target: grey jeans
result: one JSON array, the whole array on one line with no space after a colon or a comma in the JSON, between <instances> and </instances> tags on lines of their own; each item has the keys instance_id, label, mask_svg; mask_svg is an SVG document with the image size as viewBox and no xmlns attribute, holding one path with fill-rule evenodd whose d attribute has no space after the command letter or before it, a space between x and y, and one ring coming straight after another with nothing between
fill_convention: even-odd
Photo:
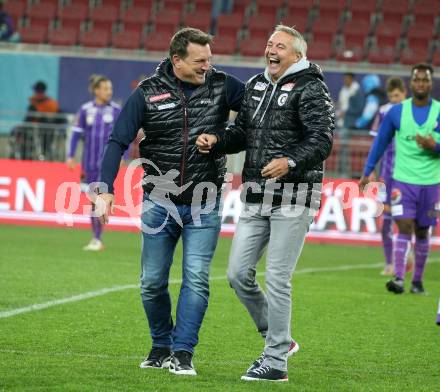
<instances>
[{"instance_id":1,"label":"grey jeans","mask_svg":"<svg viewBox=\"0 0 440 392\"><path fill-rule=\"evenodd\" d=\"M264 353L266 357L265 364L280 370L287 370L287 354L291 339L290 323L291 319L291 278L303 246L305 237L313 218L313 214L309 208L302 207L294 216L285 216L283 209L279 207L270 209L270 216L266 211L262 211L260 204L245 204L238 223L232 244L227 275L230 283L240 300L244 304L265 340ZM265 272L266 294L261 288L256 280L256 266L263 253L267 245L266 268Z\"/></svg>"}]
</instances>

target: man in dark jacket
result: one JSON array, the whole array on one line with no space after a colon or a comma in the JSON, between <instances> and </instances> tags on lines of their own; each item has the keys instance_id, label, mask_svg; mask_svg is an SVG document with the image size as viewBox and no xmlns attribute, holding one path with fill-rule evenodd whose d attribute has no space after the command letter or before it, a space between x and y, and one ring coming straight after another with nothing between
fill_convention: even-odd
<instances>
[{"instance_id":1,"label":"man in dark jacket","mask_svg":"<svg viewBox=\"0 0 440 392\"><path fill-rule=\"evenodd\" d=\"M278 26L268 41L265 53L267 66L264 72L253 77L247 84L242 106L234 125L223 132L201 135L196 142L201 153L215 154L220 152L233 153L244 150L246 154L243 172L243 197L245 204L236 229L229 260L228 277L240 300L246 307L265 340L264 352L251 366L242 380L287 381L287 357L298 349L297 344L292 340L290 328L291 310L291 278L303 245L305 236L319 205L323 174L323 161L330 155L334 125L334 109L320 69L306 60L306 44L300 33L286 26ZM266 270L265 274L267 293L263 292L256 280L256 265L267 245Z\"/></svg>"},{"instance_id":2,"label":"man in dark jacket","mask_svg":"<svg viewBox=\"0 0 440 392\"><path fill-rule=\"evenodd\" d=\"M221 154L208 156L199 153L195 144L197 137L203 132L213 133L226 126L230 110L239 111L244 91L244 83L211 67L210 36L197 29L185 28L175 34L170 44L169 57L159 65L154 75L142 81L127 101L114 127L103 157L100 181L109 188L98 197L106 204L106 211L100 219L106 224L113 201L113 183L118 171L121 154L136 137L138 129L142 128L145 135L140 144L140 153L145 171L142 220L141 295L152 338L152 348L148 356L141 364L141 368L169 368L172 373L183 375L196 375L192 360L194 348L198 342L198 333L208 304L209 288L209 267L215 249L220 228L219 196L225 170L225 156ZM181 235L183 243L183 277L174 326L171 314L171 299L168 291L169 273L175 248Z\"/></svg>"}]
</instances>

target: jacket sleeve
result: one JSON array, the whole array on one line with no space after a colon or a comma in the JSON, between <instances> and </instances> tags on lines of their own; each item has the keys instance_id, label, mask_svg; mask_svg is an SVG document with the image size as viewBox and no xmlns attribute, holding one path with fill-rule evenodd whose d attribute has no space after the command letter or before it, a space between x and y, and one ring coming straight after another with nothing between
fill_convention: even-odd
<instances>
[{"instance_id":1,"label":"jacket sleeve","mask_svg":"<svg viewBox=\"0 0 440 392\"><path fill-rule=\"evenodd\" d=\"M240 111L239 111L234 123L225 129L215 133L217 137L218 141L213 148L213 153L228 154L234 154L246 150L246 130L247 106L248 97L247 88L243 98Z\"/></svg>"},{"instance_id":2,"label":"jacket sleeve","mask_svg":"<svg viewBox=\"0 0 440 392\"><path fill-rule=\"evenodd\" d=\"M303 139L289 155L296 163L297 167L299 171L310 169L321 163L330 155L332 147L334 126L334 107L327 88L323 82L319 81L312 81L305 86L299 99L299 106L298 111L304 135Z\"/></svg>"}]
</instances>

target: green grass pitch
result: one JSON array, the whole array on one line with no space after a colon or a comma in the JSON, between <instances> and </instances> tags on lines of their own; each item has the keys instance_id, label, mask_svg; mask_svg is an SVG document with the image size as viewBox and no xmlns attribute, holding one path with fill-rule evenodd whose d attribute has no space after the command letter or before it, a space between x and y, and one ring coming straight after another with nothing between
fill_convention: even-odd
<instances>
[{"instance_id":1,"label":"green grass pitch","mask_svg":"<svg viewBox=\"0 0 440 392\"><path fill-rule=\"evenodd\" d=\"M245 383L239 378L264 347L249 316L224 278L231 239L221 239L213 262L210 304L201 332L194 362L199 375L195 377L176 376L165 370L138 369L138 365L150 348L150 339L137 285L139 275L140 239L137 233L108 232L104 234L105 252L88 254L80 249L90 239L88 230L0 226L0 314L30 305L44 303L106 288L128 285L134 286L103 295L7 317L0 317L0 391L305 391L440 391L440 328L434 324L440 292L440 252L431 252L424 283L429 295L417 296L407 293L399 296L386 292L384 285L387 280L379 275L382 253L380 247L321 245L306 244L293 280L293 311L292 334L301 346L299 353L289 360L289 383ZM181 276L179 247L171 274L174 283ZM180 284L172 283L170 288L175 305ZM261 262L260 273L265 268Z\"/></svg>"}]
</instances>

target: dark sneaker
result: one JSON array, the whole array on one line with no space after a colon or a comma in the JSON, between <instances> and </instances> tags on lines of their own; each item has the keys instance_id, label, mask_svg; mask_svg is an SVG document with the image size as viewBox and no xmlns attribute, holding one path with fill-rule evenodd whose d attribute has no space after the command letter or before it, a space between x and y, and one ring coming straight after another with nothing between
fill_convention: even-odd
<instances>
[{"instance_id":1,"label":"dark sneaker","mask_svg":"<svg viewBox=\"0 0 440 392\"><path fill-rule=\"evenodd\" d=\"M437 318L436 324L440 326L440 313L438 313Z\"/></svg>"},{"instance_id":2,"label":"dark sneaker","mask_svg":"<svg viewBox=\"0 0 440 392\"><path fill-rule=\"evenodd\" d=\"M421 281L413 281L411 287L410 292L414 294L425 294L425 291L423 285Z\"/></svg>"},{"instance_id":3,"label":"dark sneaker","mask_svg":"<svg viewBox=\"0 0 440 392\"><path fill-rule=\"evenodd\" d=\"M187 375L196 376L197 374L194 367L192 360L193 355L189 352L185 351L177 351L172 354L172 356L169 368L169 372L179 375Z\"/></svg>"},{"instance_id":4,"label":"dark sneaker","mask_svg":"<svg viewBox=\"0 0 440 392\"><path fill-rule=\"evenodd\" d=\"M392 280L391 280L386 283L386 287L388 291L393 292L396 294L400 294L404 292L404 283L402 279L396 278Z\"/></svg>"},{"instance_id":5,"label":"dark sneaker","mask_svg":"<svg viewBox=\"0 0 440 392\"><path fill-rule=\"evenodd\" d=\"M265 354L263 352L252 364L247 370L247 373L252 371L257 368L261 366L265 358ZM296 341L292 339L288 351L287 356L290 357L299 351L299 345Z\"/></svg>"},{"instance_id":6,"label":"dark sneaker","mask_svg":"<svg viewBox=\"0 0 440 392\"><path fill-rule=\"evenodd\" d=\"M263 365L251 371L246 373L246 375L242 376L241 379L247 381L265 381L284 382L288 382L288 376L287 372L272 368L273 367Z\"/></svg>"},{"instance_id":7,"label":"dark sneaker","mask_svg":"<svg viewBox=\"0 0 440 392\"><path fill-rule=\"evenodd\" d=\"M147 358L140 364L140 368L169 368L170 364L171 356L171 352L169 348L163 347L153 347L150 352Z\"/></svg>"}]
</instances>

